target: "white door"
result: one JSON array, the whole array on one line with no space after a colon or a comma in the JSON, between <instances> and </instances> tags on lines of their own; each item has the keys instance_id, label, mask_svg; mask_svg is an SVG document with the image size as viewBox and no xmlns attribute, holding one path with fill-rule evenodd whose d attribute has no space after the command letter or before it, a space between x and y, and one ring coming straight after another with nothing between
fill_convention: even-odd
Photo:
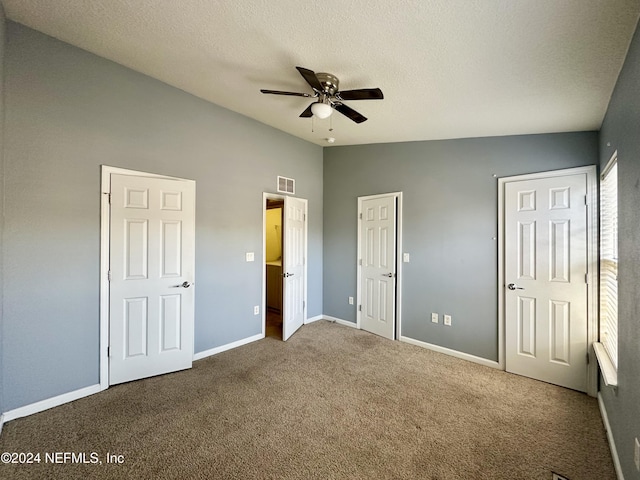
<instances>
[{"instance_id":1,"label":"white door","mask_svg":"<svg viewBox=\"0 0 640 480\"><path fill-rule=\"evenodd\" d=\"M306 224L307 200L293 197L285 197L284 202L283 231L283 338L284 342L302 326L305 320L306 308L305 302L306 284L305 266L306 258L306 237L307 229Z\"/></svg>"},{"instance_id":2,"label":"white door","mask_svg":"<svg viewBox=\"0 0 640 480\"><path fill-rule=\"evenodd\" d=\"M587 241L587 175L579 174L510 182L505 184L505 310L506 370L510 372L584 392L587 386L587 336L588 312L586 275L588 264Z\"/></svg>"},{"instance_id":3,"label":"white door","mask_svg":"<svg viewBox=\"0 0 640 480\"><path fill-rule=\"evenodd\" d=\"M191 367L193 358L194 286L195 185L194 181L111 174L110 263L109 384L115 384L184 369Z\"/></svg>"},{"instance_id":4,"label":"white door","mask_svg":"<svg viewBox=\"0 0 640 480\"><path fill-rule=\"evenodd\" d=\"M360 291L360 325L362 329L390 339L395 339L396 262L397 214L395 195L389 195L363 199L361 204L360 235L361 280Z\"/></svg>"}]
</instances>

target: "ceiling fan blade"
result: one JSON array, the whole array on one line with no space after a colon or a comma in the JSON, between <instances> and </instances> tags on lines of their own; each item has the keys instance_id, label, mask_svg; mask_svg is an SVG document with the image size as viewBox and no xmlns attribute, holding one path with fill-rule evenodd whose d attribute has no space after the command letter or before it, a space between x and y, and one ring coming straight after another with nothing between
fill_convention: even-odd
<instances>
[{"instance_id":1,"label":"ceiling fan blade","mask_svg":"<svg viewBox=\"0 0 640 480\"><path fill-rule=\"evenodd\" d=\"M306 110L302 112L303 113L299 116L305 118L312 117L313 114L311 108L313 104L313 103L309 105Z\"/></svg>"},{"instance_id":2,"label":"ceiling fan blade","mask_svg":"<svg viewBox=\"0 0 640 480\"><path fill-rule=\"evenodd\" d=\"M306 93L289 92L272 90L260 89L261 93L266 94L284 95L291 96L293 96L312 97L313 95Z\"/></svg>"},{"instance_id":3,"label":"ceiling fan blade","mask_svg":"<svg viewBox=\"0 0 640 480\"><path fill-rule=\"evenodd\" d=\"M337 102L332 105L334 109L346 116L356 123L362 123L368 119L362 115L348 106Z\"/></svg>"},{"instance_id":4,"label":"ceiling fan blade","mask_svg":"<svg viewBox=\"0 0 640 480\"><path fill-rule=\"evenodd\" d=\"M359 89L342 91L338 93L338 96L344 100L355 100L378 99L383 99L384 97L382 91L378 88L372 88L368 89Z\"/></svg>"},{"instance_id":5,"label":"ceiling fan blade","mask_svg":"<svg viewBox=\"0 0 640 480\"><path fill-rule=\"evenodd\" d=\"M313 71L302 67L295 67L300 73L308 84L315 90L319 92L323 91L322 85Z\"/></svg>"}]
</instances>

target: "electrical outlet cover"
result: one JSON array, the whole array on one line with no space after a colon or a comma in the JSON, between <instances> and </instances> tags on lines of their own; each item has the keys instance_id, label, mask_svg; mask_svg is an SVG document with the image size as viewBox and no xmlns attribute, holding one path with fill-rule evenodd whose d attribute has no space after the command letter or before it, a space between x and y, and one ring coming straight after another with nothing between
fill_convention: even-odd
<instances>
[{"instance_id":1,"label":"electrical outlet cover","mask_svg":"<svg viewBox=\"0 0 640 480\"><path fill-rule=\"evenodd\" d=\"M445 314L444 317L444 325L451 326L451 316Z\"/></svg>"},{"instance_id":2,"label":"electrical outlet cover","mask_svg":"<svg viewBox=\"0 0 640 480\"><path fill-rule=\"evenodd\" d=\"M254 306L254 315L259 315L260 310L259 306Z\"/></svg>"},{"instance_id":3,"label":"electrical outlet cover","mask_svg":"<svg viewBox=\"0 0 640 480\"><path fill-rule=\"evenodd\" d=\"M635 438L634 451L634 462L637 470L640 471L640 443L637 437Z\"/></svg>"},{"instance_id":4,"label":"electrical outlet cover","mask_svg":"<svg viewBox=\"0 0 640 480\"><path fill-rule=\"evenodd\" d=\"M432 323L439 323L439 317L438 313L432 313L431 315L431 319Z\"/></svg>"},{"instance_id":5,"label":"electrical outlet cover","mask_svg":"<svg viewBox=\"0 0 640 480\"><path fill-rule=\"evenodd\" d=\"M354 303L354 297L350 297L352 296L348 297L348 303L351 305L355 304Z\"/></svg>"}]
</instances>

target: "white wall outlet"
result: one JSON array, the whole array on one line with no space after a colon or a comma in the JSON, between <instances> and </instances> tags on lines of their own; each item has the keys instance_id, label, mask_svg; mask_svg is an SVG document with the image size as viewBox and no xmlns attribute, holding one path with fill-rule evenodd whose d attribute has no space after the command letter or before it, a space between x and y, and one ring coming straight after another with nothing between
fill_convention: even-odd
<instances>
[{"instance_id":1,"label":"white wall outlet","mask_svg":"<svg viewBox=\"0 0 640 480\"><path fill-rule=\"evenodd\" d=\"M258 306L254 306L254 315L259 315L260 311L260 307Z\"/></svg>"},{"instance_id":2,"label":"white wall outlet","mask_svg":"<svg viewBox=\"0 0 640 480\"><path fill-rule=\"evenodd\" d=\"M355 304L354 303L354 297L350 297L352 296L348 297L348 303L351 305Z\"/></svg>"},{"instance_id":3,"label":"white wall outlet","mask_svg":"<svg viewBox=\"0 0 640 480\"><path fill-rule=\"evenodd\" d=\"M254 252L246 252L246 262L253 262L255 257Z\"/></svg>"},{"instance_id":4,"label":"white wall outlet","mask_svg":"<svg viewBox=\"0 0 640 480\"><path fill-rule=\"evenodd\" d=\"M434 323L439 323L439 314L437 313L432 313L431 316L431 322Z\"/></svg>"},{"instance_id":5,"label":"white wall outlet","mask_svg":"<svg viewBox=\"0 0 640 480\"><path fill-rule=\"evenodd\" d=\"M403 262L405 263L409 263L410 261L410 254L408 253L403 253Z\"/></svg>"},{"instance_id":6,"label":"white wall outlet","mask_svg":"<svg viewBox=\"0 0 640 480\"><path fill-rule=\"evenodd\" d=\"M637 470L640 471L640 443L637 437L635 438L634 451L634 462Z\"/></svg>"},{"instance_id":7,"label":"white wall outlet","mask_svg":"<svg viewBox=\"0 0 640 480\"><path fill-rule=\"evenodd\" d=\"M449 326L451 326L451 316L446 314L444 316L444 325Z\"/></svg>"}]
</instances>

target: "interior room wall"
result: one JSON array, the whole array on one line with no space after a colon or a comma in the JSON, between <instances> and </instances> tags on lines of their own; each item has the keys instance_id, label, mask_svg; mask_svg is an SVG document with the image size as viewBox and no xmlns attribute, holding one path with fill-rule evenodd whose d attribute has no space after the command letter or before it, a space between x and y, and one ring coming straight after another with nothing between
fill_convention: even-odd
<instances>
[{"instance_id":1,"label":"interior room wall","mask_svg":"<svg viewBox=\"0 0 640 480\"><path fill-rule=\"evenodd\" d=\"M282 208L279 207L266 210L266 260L267 262L280 260L282 256L282 239L281 235L282 221L281 222L282 214Z\"/></svg>"},{"instance_id":2,"label":"interior room wall","mask_svg":"<svg viewBox=\"0 0 640 480\"><path fill-rule=\"evenodd\" d=\"M308 316L322 315L322 148L212 104L119 65L15 23L7 21L7 41L5 51L6 99L4 195L5 227L2 240L5 262L4 300L3 365L4 412L99 383L99 335L100 164L196 180L196 262L195 353L261 334L262 318L253 314L253 306L262 304L263 267L263 192L275 193L277 175L296 179L297 195L309 199ZM255 262L245 262L245 252L255 252Z\"/></svg>"},{"instance_id":3,"label":"interior room wall","mask_svg":"<svg viewBox=\"0 0 640 480\"><path fill-rule=\"evenodd\" d=\"M610 424L617 452L625 479L638 478L639 474L634 463L634 439L640 437L640 207L640 28L637 28L615 88L600 133L600 168L606 166L616 149L618 153L618 199L619 253L618 290L619 299L618 310L618 385L617 392L600 381L603 401Z\"/></svg>"},{"instance_id":4,"label":"interior room wall","mask_svg":"<svg viewBox=\"0 0 640 480\"><path fill-rule=\"evenodd\" d=\"M402 251L410 254L410 263L402 264L402 335L408 337L494 361L498 361L497 272L498 178L522 174L598 164L598 136L597 132L568 133L336 147L324 148L324 314L351 322L356 322L356 305L348 305L348 296L356 297L357 197L399 191L403 192ZM452 315L452 327L444 327L441 317L446 313ZM430 323L431 312L440 313L440 324Z\"/></svg>"},{"instance_id":5,"label":"interior room wall","mask_svg":"<svg viewBox=\"0 0 640 480\"><path fill-rule=\"evenodd\" d=\"M4 249L2 240L3 236L4 218L4 150L4 67L6 24L5 12L2 4L0 1L0 351L1 353L4 349L3 314L3 306L4 302L3 287L4 282L3 269L3 253ZM0 353L0 416L4 412L3 377L3 371L2 354Z\"/></svg>"}]
</instances>

